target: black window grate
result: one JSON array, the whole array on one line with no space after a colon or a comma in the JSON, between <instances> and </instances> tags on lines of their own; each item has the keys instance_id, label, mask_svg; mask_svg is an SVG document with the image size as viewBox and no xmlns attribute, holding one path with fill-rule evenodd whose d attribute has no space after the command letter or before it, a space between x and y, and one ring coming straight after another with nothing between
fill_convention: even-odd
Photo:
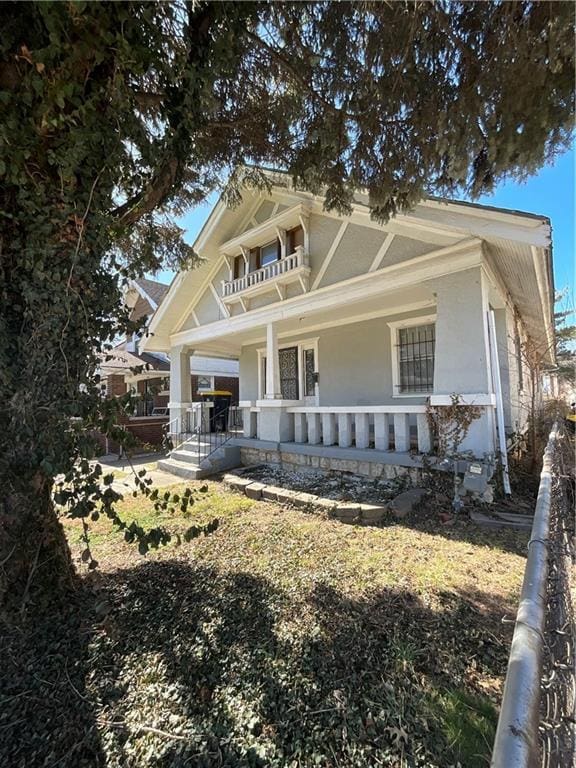
<instances>
[{"instance_id":1,"label":"black window grate","mask_svg":"<svg viewBox=\"0 0 576 768\"><path fill-rule=\"evenodd\" d=\"M314 349L306 349L304 352L304 382L305 396L315 396L315 356Z\"/></svg>"},{"instance_id":2,"label":"black window grate","mask_svg":"<svg viewBox=\"0 0 576 768\"><path fill-rule=\"evenodd\" d=\"M426 393L433 390L435 350L435 324L416 326L398 329L398 346L399 380L398 389L400 393Z\"/></svg>"}]
</instances>

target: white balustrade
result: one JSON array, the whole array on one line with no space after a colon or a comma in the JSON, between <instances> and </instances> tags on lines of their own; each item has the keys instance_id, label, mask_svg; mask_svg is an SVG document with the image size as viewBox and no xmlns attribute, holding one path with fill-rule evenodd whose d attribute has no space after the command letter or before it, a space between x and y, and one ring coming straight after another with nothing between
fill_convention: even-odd
<instances>
[{"instance_id":1,"label":"white balustrade","mask_svg":"<svg viewBox=\"0 0 576 768\"><path fill-rule=\"evenodd\" d=\"M306 266L306 258L303 246L297 246L296 250L291 254L234 280L224 282L223 287L223 299L249 289L260 284L281 276L301 266Z\"/></svg>"},{"instance_id":2,"label":"white balustrade","mask_svg":"<svg viewBox=\"0 0 576 768\"><path fill-rule=\"evenodd\" d=\"M337 445L343 448L374 449L384 451L389 450L392 444L394 452L408 452L411 447L412 432L414 432L419 453L429 453L432 449L432 443L425 405L411 406L291 407L286 410L294 416L294 442L328 446Z\"/></svg>"}]
</instances>

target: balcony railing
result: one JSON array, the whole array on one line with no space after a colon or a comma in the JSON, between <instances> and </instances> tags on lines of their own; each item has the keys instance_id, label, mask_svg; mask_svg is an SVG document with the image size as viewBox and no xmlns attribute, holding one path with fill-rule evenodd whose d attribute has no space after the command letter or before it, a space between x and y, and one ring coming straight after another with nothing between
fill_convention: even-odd
<instances>
[{"instance_id":1,"label":"balcony railing","mask_svg":"<svg viewBox=\"0 0 576 768\"><path fill-rule=\"evenodd\" d=\"M283 276L299 268L307 266L307 259L303 246L298 246L294 253L234 280L225 282L223 286L223 298L225 299L260 285L266 282Z\"/></svg>"}]
</instances>

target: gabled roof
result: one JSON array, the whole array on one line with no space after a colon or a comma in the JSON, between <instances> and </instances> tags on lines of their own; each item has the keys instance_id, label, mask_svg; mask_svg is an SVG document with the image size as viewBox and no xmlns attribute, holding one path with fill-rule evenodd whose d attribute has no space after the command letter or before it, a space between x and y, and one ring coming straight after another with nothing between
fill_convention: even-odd
<instances>
[{"instance_id":1,"label":"gabled roof","mask_svg":"<svg viewBox=\"0 0 576 768\"><path fill-rule=\"evenodd\" d=\"M157 308L168 291L169 286L165 284L145 278L137 278L131 281L132 284L141 296L149 302L152 310L156 310Z\"/></svg>"},{"instance_id":2,"label":"gabled roof","mask_svg":"<svg viewBox=\"0 0 576 768\"><path fill-rule=\"evenodd\" d=\"M121 374L127 373L133 368L144 366L144 370L161 371L169 372L170 368L169 362L157 355L145 352L139 354L126 350L126 343L122 342L109 352L101 354L101 368L104 375L108 375L116 373Z\"/></svg>"},{"instance_id":3,"label":"gabled roof","mask_svg":"<svg viewBox=\"0 0 576 768\"><path fill-rule=\"evenodd\" d=\"M383 229L394 227L410 237L418 237L418 232L441 237L478 238L482 240L495 273L501 277L505 290L520 313L530 335L543 341L550 350L553 345L553 324L554 290L551 251L551 228L549 219L545 216L460 201L429 197L422 200L411 212L393 217ZM235 209L227 208L221 197L215 205L193 246L203 259L196 269L179 273L171 283L168 294L149 324L150 334L143 342L144 349L167 350L170 336L180 328L195 301L213 277L223 244L244 232L257 207L268 195L248 188L243 194L242 203ZM269 173L273 199L285 201L289 205L304 203L311 212L336 217L335 213L323 212L323 198L295 189L289 175L275 171ZM359 191L354 200L351 221L370 226L379 226L370 220L367 194Z\"/></svg>"}]
</instances>

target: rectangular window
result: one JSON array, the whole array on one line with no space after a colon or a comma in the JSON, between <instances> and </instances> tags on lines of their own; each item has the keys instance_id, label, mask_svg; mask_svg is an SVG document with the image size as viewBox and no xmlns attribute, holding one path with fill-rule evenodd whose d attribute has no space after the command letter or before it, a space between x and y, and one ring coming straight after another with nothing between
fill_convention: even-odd
<instances>
[{"instance_id":1,"label":"rectangular window","mask_svg":"<svg viewBox=\"0 0 576 768\"><path fill-rule=\"evenodd\" d=\"M433 388L435 345L435 324L398 328L397 346L398 350L399 382L398 388L400 393L424 393L431 392Z\"/></svg>"},{"instance_id":2,"label":"rectangular window","mask_svg":"<svg viewBox=\"0 0 576 768\"><path fill-rule=\"evenodd\" d=\"M280 253L279 244L278 240L274 240L260 248L260 266L263 267L278 260Z\"/></svg>"},{"instance_id":3,"label":"rectangular window","mask_svg":"<svg viewBox=\"0 0 576 768\"><path fill-rule=\"evenodd\" d=\"M304 246L304 232L302 226L297 227L292 229L287 232L288 255L293 254L298 246Z\"/></svg>"},{"instance_id":4,"label":"rectangular window","mask_svg":"<svg viewBox=\"0 0 576 768\"><path fill-rule=\"evenodd\" d=\"M242 255L234 257L233 274L233 279L237 279L243 277L245 274L245 263L244 259Z\"/></svg>"},{"instance_id":5,"label":"rectangular window","mask_svg":"<svg viewBox=\"0 0 576 768\"><path fill-rule=\"evenodd\" d=\"M207 376L198 376L197 383L197 387L198 391L204 391L209 390L207 391L213 390L214 385L213 382L213 377Z\"/></svg>"},{"instance_id":6,"label":"rectangular window","mask_svg":"<svg viewBox=\"0 0 576 768\"><path fill-rule=\"evenodd\" d=\"M315 384L316 380L315 367L315 354L314 349L304 349L304 381L305 397L315 396Z\"/></svg>"}]
</instances>

